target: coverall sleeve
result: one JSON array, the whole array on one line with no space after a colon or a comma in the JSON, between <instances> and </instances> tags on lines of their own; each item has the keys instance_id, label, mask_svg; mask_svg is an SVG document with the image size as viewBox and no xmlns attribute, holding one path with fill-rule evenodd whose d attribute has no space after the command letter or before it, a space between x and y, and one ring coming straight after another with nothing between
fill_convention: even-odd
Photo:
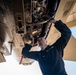
<instances>
[{"instance_id":1,"label":"coverall sleeve","mask_svg":"<svg viewBox=\"0 0 76 75\"><path fill-rule=\"evenodd\" d=\"M56 44L54 44L60 54L61 52L63 57L63 50L67 44L71 36L71 30L65 25L67 24L65 24L60 20L56 22L55 25L56 29L60 31L61 35L61 37L54 43Z\"/></svg>"},{"instance_id":2,"label":"coverall sleeve","mask_svg":"<svg viewBox=\"0 0 76 75\"><path fill-rule=\"evenodd\" d=\"M37 60L38 51L30 51L30 50L32 46L28 44L25 44L25 46L22 50L22 55L25 57L31 58L32 59Z\"/></svg>"}]
</instances>

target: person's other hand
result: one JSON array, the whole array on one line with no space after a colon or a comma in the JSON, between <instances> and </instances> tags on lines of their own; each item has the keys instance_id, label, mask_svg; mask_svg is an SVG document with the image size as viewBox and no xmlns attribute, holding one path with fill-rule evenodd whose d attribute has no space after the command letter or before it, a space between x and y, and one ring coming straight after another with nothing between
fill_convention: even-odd
<instances>
[{"instance_id":1,"label":"person's other hand","mask_svg":"<svg viewBox=\"0 0 76 75\"><path fill-rule=\"evenodd\" d=\"M53 19L49 21L51 22L49 23L54 23L54 25L56 21L57 20Z\"/></svg>"},{"instance_id":2,"label":"person's other hand","mask_svg":"<svg viewBox=\"0 0 76 75\"><path fill-rule=\"evenodd\" d=\"M34 38L31 34L31 44L33 47L34 43Z\"/></svg>"}]
</instances>

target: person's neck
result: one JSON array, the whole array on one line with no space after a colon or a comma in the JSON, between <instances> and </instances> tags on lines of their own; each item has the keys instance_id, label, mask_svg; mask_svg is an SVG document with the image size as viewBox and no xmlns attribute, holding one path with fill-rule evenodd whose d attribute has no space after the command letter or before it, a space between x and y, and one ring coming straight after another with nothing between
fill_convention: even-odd
<instances>
[{"instance_id":1,"label":"person's neck","mask_svg":"<svg viewBox=\"0 0 76 75\"><path fill-rule=\"evenodd\" d=\"M40 47L42 48L40 49L44 50L47 46L47 44L46 44Z\"/></svg>"}]
</instances>

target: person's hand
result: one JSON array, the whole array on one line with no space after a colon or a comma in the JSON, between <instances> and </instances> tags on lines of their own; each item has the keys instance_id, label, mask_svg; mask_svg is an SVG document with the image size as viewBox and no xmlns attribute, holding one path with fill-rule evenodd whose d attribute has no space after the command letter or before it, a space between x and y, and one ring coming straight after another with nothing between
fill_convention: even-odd
<instances>
[{"instance_id":1,"label":"person's hand","mask_svg":"<svg viewBox=\"0 0 76 75\"><path fill-rule=\"evenodd\" d=\"M54 25L56 21L57 20L53 19L49 21L51 22L49 23L54 23Z\"/></svg>"},{"instance_id":2,"label":"person's hand","mask_svg":"<svg viewBox=\"0 0 76 75\"><path fill-rule=\"evenodd\" d=\"M34 38L31 34L31 46L35 45L34 44Z\"/></svg>"}]
</instances>

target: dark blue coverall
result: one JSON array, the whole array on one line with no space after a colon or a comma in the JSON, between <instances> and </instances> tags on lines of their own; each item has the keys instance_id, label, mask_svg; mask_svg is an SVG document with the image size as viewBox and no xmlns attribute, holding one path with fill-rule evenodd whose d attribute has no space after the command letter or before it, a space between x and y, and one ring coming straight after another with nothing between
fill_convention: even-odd
<instances>
[{"instance_id":1,"label":"dark blue coverall","mask_svg":"<svg viewBox=\"0 0 76 75\"><path fill-rule=\"evenodd\" d=\"M66 25L67 24L65 24L60 20L58 21L56 21L55 25L56 29L60 31L61 32L61 36L53 45L49 45L44 49L46 50L34 51L29 52L32 46L28 44L26 44L24 48L22 50L22 55L29 58L37 60L38 62L43 75L67 75L66 70L65 72L65 67L64 62L62 58L64 53L64 50L63 50L67 44L69 40L71 35L71 31L70 30Z\"/></svg>"}]
</instances>

